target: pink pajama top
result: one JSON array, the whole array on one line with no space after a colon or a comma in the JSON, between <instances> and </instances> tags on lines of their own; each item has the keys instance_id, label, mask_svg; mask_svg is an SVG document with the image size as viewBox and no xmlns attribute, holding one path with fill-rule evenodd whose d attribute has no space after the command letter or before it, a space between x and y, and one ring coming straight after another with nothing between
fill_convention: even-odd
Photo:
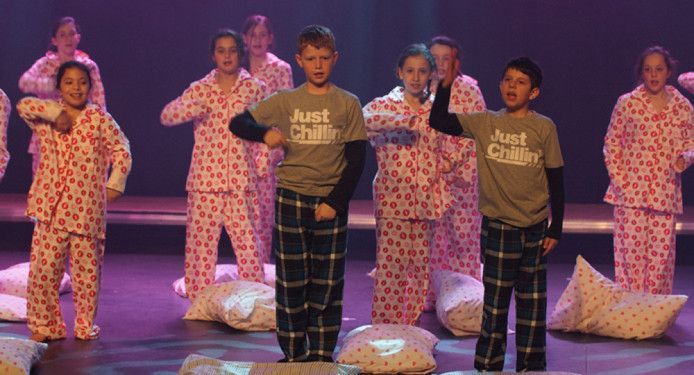
<instances>
[{"instance_id":1,"label":"pink pajama top","mask_svg":"<svg viewBox=\"0 0 694 375\"><path fill-rule=\"evenodd\" d=\"M368 138L375 151L378 164L378 170L373 182L373 194L375 202L375 216L379 218L391 218L425 220L434 220L440 218L445 210L450 207L450 193L442 178L439 153L440 135L428 125L432 101L431 97L417 109L410 107L404 99L404 88L396 87L387 95L373 100L363 108Z\"/></svg>"},{"instance_id":2,"label":"pink pajama top","mask_svg":"<svg viewBox=\"0 0 694 375\"><path fill-rule=\"evenodd\" d=\"M682 213L681 172L694 162L694 113L691 103L672 86L666 86L665 90L670 98L666 107L660 112L655 112L642 84L631 92L621 96L613 110L603 149L606 166L611 180L603 201L611 204L635 208L645 208L657 211L677 214ZM683 169L675 168L675 162L679 156L685 157L685 165Z\"/></svg>"},{"instance_id":3,"label":"pink pajama top","mask_svg":"<svg viewBox=\"0 0 694 375\"><path fill-rule=\"evenodd\" d=\"M17 108L19 114L26 122L37 137L40 145L40 162L28 195L27 216L48 224L60 230L76 234L105 239L106 188L123 192L132 162L128 139L113 118L99 106L89 103L77 118L71 130L64 134L53 129L51 125L63 110L62 103L54 101L27 97L19 101ZM112 166L110 174L107 179L108 165Z\"/></svg>"},{"instance_id":4,"label":"pink pajama top","mask_svg":"<svg viewBox=\"0 0 694 375\"><path fill-rule=\"evenodd\" d=\"M255 191L257 181L256 170L253 164L258 152L257 146L253 143L240 139L229 131L229 123L232 118L263 98L265 88L263 83L251 77L245 69L240 69L236 83L230 93L224 92L216 83L217 70L214 69L202 79L193 83L177 98L166 105L161 113L160 120L164 126L176 126L193 120L194 142L191 161L185 191L210 192Z\"/></svg>"}]
</instances>

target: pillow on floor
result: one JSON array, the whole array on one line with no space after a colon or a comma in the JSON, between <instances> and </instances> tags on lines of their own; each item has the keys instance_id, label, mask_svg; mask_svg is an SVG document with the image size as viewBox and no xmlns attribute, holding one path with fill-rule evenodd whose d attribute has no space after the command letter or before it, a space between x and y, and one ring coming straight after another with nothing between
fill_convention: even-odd
<instances>
[{"instance_id":1,"label":"pillow on floor","mask_svg":"<svg viewBox=\"0 0 694 375\"><path fill-rule=\"evenodd\" d=\"M389 373L420 374L429 373L436 368L436 362L433 356L433 348L439 341L432 333L420 328L407 325L385 324L375 324L362 326L354 329L344 337L342 346L337 357L337 362L357 366L365 373Z\"/></svg>"},{"instance_id":2,"label":"pillow on floor","mask_svg":"<svg viewBox=\"0 0 694 375\"><path fill-rule=\"evenodd\" d=\"M264 331L276 329L275 304L275 289L262 283L239 280L235 280L223 283L211 285L204 289L193 302L183 319L192 320L219 321L239 330L252 331Z\"/></svg>"},{"instance_id":3,"label":"pillow on floor","mask_svg":"<svg viewBox=\"0 0 694 375\"><path fill-rule=\"evenodd\" d=\"M27 321L27 313L26 308L27 304L27 300L24 298L6 294L0 294L0 320L9 321Z\"/></svg>"},{"instance_id":4,"label":"pillow on floor","mask_svg":"<svg viewBox=\"0 0 694 375\"><path fill-rule=\"evenodd\" d=\"M32 366L40 360L47 348L47 344L43 343L38 343L31 340L8 337L0 337L0 374L29 374Z\"/></svg>"},{"instance_id":5,"label":"pillow on floor","mask_svg":"<svg viewBox=\"0 0 694 375\"><path fill-rule=\"evenodd\" d=\"M29 262L21 263L0 271L0 293L5 294L13 295L18 297L27 298L27 290L29 270ZM71 284L69 275L65 272L60 284L59 289L60 294L66 293L71 291Z\"/></svg>"},{"instance_id":6,"label":"pillow on floor","mask_svg":"<svg viewBox=\"0 0 694 375\"><path fill-rule=\"evenodd\" d=\"M624 289L602 275L588 264L582 257L578 256L573 275L566 289L563 293L548 321L548 329L580 332L625 339L644 339L662 336L676 318L689 297L682 295L659 295L634 292Z\"/></svg>"},{"instance_id":7,"label":"pillow on floor","mask_svg":"<svg viewBox=\"0 0 694 375\"><path fill-rule=\"evenodd\" d=\"M222 264L216 266L214 284L216 284L239 279L237 265L233 264ZM264 264L265 280L265 284L274 287L275 283L275 264ZM187 295L185 287L185 281L183 277L175 280L172 284L174 291L181 297L187 298Z\"/></svg>"},{"instance_id":8,"label":"pillow on floor","mask_svg":"<svg viewBox=\"0 0 694 375\"><path fill-rule=\"evenodd\" d=\"M456 336L478 335L481 327L484 301L484 288L482 283L470 276L456 272L440 270L432 272L432 285L436 298L436 312L439 322Z\"/></svg>"},{"instance_id":9,"label":"pillow on floor","mask_svg":"<svg viewBox=\"0 0 694 375\"><path fill-rule=\"evenodd\" d=\"M361 372L358 367L334 363L318 362L292 363L258 363L248 362L226 361L211 358L195 354L191 354L185 360L178 373L180 375L198 375L219 374L230 375L265 374L300 375L310 374L331 375L357 375Z\"/></svg>"}]
</instances>

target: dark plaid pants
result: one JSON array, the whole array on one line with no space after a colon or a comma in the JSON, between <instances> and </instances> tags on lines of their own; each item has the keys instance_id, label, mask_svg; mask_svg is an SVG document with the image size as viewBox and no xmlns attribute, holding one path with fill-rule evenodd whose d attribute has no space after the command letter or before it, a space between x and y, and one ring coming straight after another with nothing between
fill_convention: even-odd
<instances>
[{"instance_id":1,"label":"dark plaid pants","mask_svg":"<svg viewBox=\"0 0 694 375\"><path fill-rule=\"evenodd\" d=\"M530 227L524 228L515 227L484 216L482 223L481 242L484 260L483 282L484 286L484 299L483 320L480 335L476 346L475 365L476 370L502 371L506 346L507 323L511 294L515 290L516 312L516 342L517 352L516 371L546 370L546 329L545 325L546 313L546 257L542 256L543 249L542 243L547 225L547 220Z\"/></svg>"},{"instance_id":2,"label":"dark plaid pants","mask_svg":"<svg viewBox=\"0 0 694 375\"><path fill-rule=\"evenodd\" d=\"M273 248L276 258L276 304L277 332L278 341L287 361L291 362L308 361L332 361L332 356L341 326L347 230L347 215L337 216L334 220L317 222L314 217L314 213L321 201L321 197L305 196L281 187L277 192L275 204L275 227L273 233ZM306 342L308 337L308 349Z\"/></svg>"}]
</instances>

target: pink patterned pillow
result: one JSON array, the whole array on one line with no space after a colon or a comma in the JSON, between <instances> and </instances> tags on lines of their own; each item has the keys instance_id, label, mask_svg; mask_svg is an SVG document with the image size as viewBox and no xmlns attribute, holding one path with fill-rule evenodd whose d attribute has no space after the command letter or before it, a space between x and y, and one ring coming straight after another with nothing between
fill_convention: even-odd
<instances>
[{"instance_id":1,"label":"pink patterned pillow","mask_svg":"<svg viewBox=\"0 0 694 375\"><path fill-rule=\"evenodd\" d=\"M27 300L24 298L6 294L0 294L0 320L11 321L26 321L27 319L26 308L27 304Z\"/></svg>"},{"instance_id":2,"label":"pink patterned pillow","mask_svg":"<svg viewBox=\"0 0 694 375\"><path fill-rule=\"evenodd\" d=\"M436 297L436 311L439 322L456 336L479 335L482 321L482 313L484 302L484 287L481 282L467 275L445 270L439 270L432 273L432 283Z\"/></svg>"},{"instance_id":3,"label":"pink patterned pillow","mask_svg":"<svg viewBox=\"0 0 694 375\"><path fill-rule=\"evenodd\" d=\"M43 343L38 343L31 340L8 337L0 337L0 374L29 374L32 366L39 361L47 349L47 344Z\"/></svg>"},{"instance_id":4,"label":"pink patterned pillow","mask_svg":"<svg viewBox=\"0 0 694 375\"><path fill-rule=\"evenodd\" d=\"M29 270L29 262L21 263L0 271L0 293L12 295L19 297L26 298L27 296L27 290ZM69 275L65 272L60 284L59 289L60 294L66 293L71 291L71 284Z\"/></svg>"},{"instance_id":5,"label":"pink patterned pillow","mask_svg":"<svg viewBox=\"0 0 694 375\"><path fill-rule=\"evenodd\" d=\"M276 326L275 309L275 289L262 283L239 280L235 280L219 284L210 285L201 292L193 302L183 319L192 320L219 321L236 329L248 331L261 331L274 330Z\"/></svg>"},{"instance_id":6,"label":"pink patterned pillow","mask_svg":"<svg viewBox=\"0 0 694 375\"><path fill-rule=\"evenodd\" d=\"M676 318L689 297L682 295L659 295L628 291L606 278L593 268L579 255L573 275L566 289L563 293L548 321L548 328L555 330L573 331L626 339L644 339L662 336Z\"/></svg>"},{"instance_id":7,"label":"pink patterned pillow","mask_svg":"<svg viewBox=\"0 0 694 375\"><path fill-rule=\"evenodd\" d=\"M429 373L437 367L433 354L433 349L439 340L431 333L423 329L407 325L387 324L363 325L353 330L346 335L337 357L337 362L357 366L365 373L388 373L421 374Z\"/></svg>"},{"instance_id":8,"label":"pink patterned pillow","mask_svg":"<svg viewBox=\"0 0 694 375\"><path fill-rule=\"evenodd\" d=\"M237 265L227 264L216 265L214 284L219 284L225 282L239 279ZM265 284L274 287L275 281L275 264L264 264ZM175 280L172 284L174 290L180 297L187 298L185 286L185 281L183 277Z\"/></svg>"}]
</instances>

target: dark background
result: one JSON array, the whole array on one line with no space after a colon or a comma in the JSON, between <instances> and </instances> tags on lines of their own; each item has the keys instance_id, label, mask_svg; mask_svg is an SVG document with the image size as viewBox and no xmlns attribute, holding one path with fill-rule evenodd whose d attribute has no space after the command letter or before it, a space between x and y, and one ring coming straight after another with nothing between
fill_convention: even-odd
<instances>
[{"instance_id":1,"label":"dark background","mask_svg":"<svg viewBox=\"0 0 694 375\"><path fill-rule=\"evenodd\" d=\"M176 97L193 81L202 77L213 67L209 55L209 36L222 26L239 30L245 17L256 12L269 16L275 25L275 54L292 64L296 85L305 81L294 60L296 34L308 23L326 24L336 35L340 56L332 81L359 96L363 104L388 92L397 83L394 73L395 60L403 47L412 42L424 42L441 32L457 39L464 49L463 72L478 79L489 108L501 108L497 85L505 61L520 54L535 58L544 70L545 79L540 97L533 107L556 121L566 164L567 202L599 203L609 181L602 160L602 141L616 97L634 88L633 64L641 51L654 43L666 46L681 63L678 72L694 70L694 2L690 1L468 1L166 1L0 1L0 86L14 103L23 96L17 89L18 77L46 52L49 30L57 19L68 14L75 17L83 30L80 47L98 63L105 86L108 109L130 138L135 164L126 189L129 195L183 196L193 139L191 126L185 125L172 129L161 127L158 114L166 103ZM11 161L0 187L0 193L25 193L30 185L30 156L26 153L30 132L13 110L8 132ZM376 169L372 151L355 198L371 199L371 181ZM685 204L694 203L694 172L688 171L683 177Z\"/></svg>"}]
</instances>

